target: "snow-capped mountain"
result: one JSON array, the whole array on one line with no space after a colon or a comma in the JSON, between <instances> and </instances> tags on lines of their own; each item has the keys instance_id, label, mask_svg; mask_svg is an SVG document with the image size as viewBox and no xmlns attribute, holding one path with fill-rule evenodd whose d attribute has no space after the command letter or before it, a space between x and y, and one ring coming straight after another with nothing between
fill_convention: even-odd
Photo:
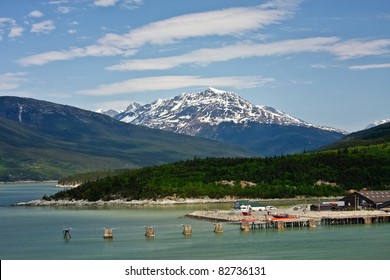
<instances>
[{"instance_id":1,"label":"snow-capped mountain","mask_svg":"<svg viewBox=\"0 0 390 280\"><path fill-rule=\"evenodd\" d=\"M99 109L95 111L98 113L99 113L112 117L114 117L120 113L121 112L114 109L105 110L103 109Z\"/></svg>"},{"instance_id":2,"label":"snow-capped mountain","mask_svg":"<svg viewBox=\"0 0 390 280\"><path fill-rule=\"evenodd\" d=\"M383 120L376 121L372 123L365 127L367 128L364 129L367 129L383 124L390 122L390 118L387 118Z\"/></svg>"},{"instance_id":3,"label":"snow-capped mountain","mask_svg":"<svg viewBox=\"0 0 390 280\"><path fill-rule=\"evenodd\" d=\"M261 155L272 155L294 153L315 149L321 146L326 145L344 136L346 132L325 126L315 125L289 115L271 107L254 105L234 93L212 88L209 88L202 92L196 93L184 93L169 99L160 99L150 104L142 105L132 102L125 111L118 114L113 118L129 123L184 134L212 139L240 146Z\"/></svg>"},{"instance_id":4,"label":"snow-capped mountain","mask_svg":"<svg viewBox=\"0 0 390 280\"><path fill-rule=\"evenodd\" d=\"M330 131L339 131L329 127L314 125L289 115L271 107L255 105L245 100L233 92L224 91L212 88L209 88L204 91L199 93L184 93L169 99L160 99L152 103L143 106L131 104L124 113L118 114L115 118L125 122L146 126L189 135L196 136L200 133L205 126L217 126L225 122L245 125L251 123L255 123L273 125L312 127Z\"/></svg>"}]
</instances>

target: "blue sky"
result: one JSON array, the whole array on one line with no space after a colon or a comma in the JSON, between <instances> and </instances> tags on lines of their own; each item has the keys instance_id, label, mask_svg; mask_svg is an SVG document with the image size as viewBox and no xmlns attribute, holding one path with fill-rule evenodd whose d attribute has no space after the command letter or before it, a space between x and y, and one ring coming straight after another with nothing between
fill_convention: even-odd
<instances>
[{"instance_id":1,"label":"blue sky","mask_svg":"<svg viewBox=\"0 0 390 280\"><path fill-rule=\"evenodd\" d=\"M271 106L306 121L352 131L360 130L372 121L390 118L390 0L247 0L204 0L190 1L166 0L0 0L0 95L31 97L92 110L113 108L124 109L130 101L148 103L160 98L169 98L184 92L198 92L210 87L233 91L254 104Z\"/></svg>"}]
</instances>

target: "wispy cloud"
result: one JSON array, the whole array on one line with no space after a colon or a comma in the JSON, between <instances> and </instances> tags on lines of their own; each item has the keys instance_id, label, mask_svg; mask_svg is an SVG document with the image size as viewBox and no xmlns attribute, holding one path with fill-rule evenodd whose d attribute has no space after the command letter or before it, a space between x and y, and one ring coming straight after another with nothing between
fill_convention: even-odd
<instances>
[{"instance_id":1,"label":"wispy cloud","mask_svg":"<svg viewBox=\"0 0 390 280\"><path fill-rule=\"evenodd\" d=\"M18 25L14 19L10 18L0 18L0 42L2 39L2 34L8 33L8 37L11 39L14 39L23 35L24 28Z\"/></svg>"},{"instance_id":2,"label":"wispy cloud","mask_svg":"<svg viewBox=\"0 0 390 280\"><path fill-rule=\"evenodd\" d=\"M47 2L47 4L54 5L65 4L70 2L67 0L59 0L57 1L51 1Z\"/></svg>"},{"instance_id":3,"label":"wispy cloud","mask_svg":"<svg viewBox=\"0 0 390 280\"><path fill-rule=\"evenodd\" d=\"M7 91L16 89L20 87L22 83L26 80L25 75L28 73L24 72L18 72L14 73L10 73L0 74L0 91Z\"/></svg>"},{"instance_id":4,"label":"wispy cloud","mask_svg":"<svg viewBox=\"0 0 390 280\"><path fill-rule=\"evenodd\" d=\"M220 62L240 58L259 57L281 55L303 52L315 52L327 50L334 43L339 41L339 39L335 37L318 37L316 38L312 38L282 41L274 43L264 44L239 44L218 48L202 49L191 52L187 54L176 56L151 59L138 59L125 61L119 64L106 68L109 70L161 70L168 69L180 66L184 64L189 64L206 65L215 62Z\"/></svg>"},{"instance_id":5,"label":"wispy cloud","mask_svg":"<svg viewBox=\"0 0 390 280\"><path fill-rule=\"evenodd\" d=\"M353 39L348 41L340 42L330 47L329 51L338 57L339 59L343 60L361 57L365 56L380 55L390 53L390 39L372 40Z\"/></svg>"},{"instance_id":6,"label":"wispy cloud","mask_svg":"<svg viewBox=\"0 0 390 280\"><path fill-rule=\"evenodd\" d=\"M103 57L108 56L123 55L123 51L114 47L108 46L103 46L94 45L84 48L74 48L69 50L63 51L55 51L47 52L40 54L29 56L18 60L19 64L24 66L35 65L42 65L54 61L60 61L71 60L75 58L90 57L88 56L95 57Z\"/></svg>"},{"instance_id":7,"label":"wispy cloud","mask_svg":"<svg viewBox=\"0 0 390 280\"><path fill-rule=\"evenodd\" d=\"M143 5L144 1L145 0L123 0L123 3L122 1L121 7L125 8L126 9L130 9L130 10L138 8Z\"/></svg>"},{"instance_id":8,"label":"wispy cloud","mask_svg":"<svg viewBox=\"0 0 390 280\"><path fill-rule=\"evenodd\" d=\"M118 1L119 0L94 0L93 3L96 6L102 7L106 7L115 6Z\"/></svg>"},{"instance_id":9,"label":"wispy cloud","mask_svg":"<svg viewBox=\"0 0 390 280\"><path fill-rule=\"evenodd\" d=\"M120 82L109 84L103 84L94 89L90 89L78 91L79 94L88 95L99 96L114 95L130 93L151 91L160 90L168 90L198 86L230 87L238 89L260 87L275 80L272 78L266 78L258 76L236 76L214 77L186 76L158 76L154 77L150 77L130 79Z\"/></svg>"},{"instance_id":10,"label":"wispy cloud","mask_svg":"<svg viewBox=\"0 0 390 280\"><path fill-rule=\"evenodd\" d=\"M39 23L36 23L32 24L31 28L31 32L34 33L42 33L47 34L54 30L55 28L54 22L51 20L46 20Z\"/></svg>"},{"instance_id":11,"label":"wispy cloud","mask_svg":"<svg viewBox=\"0 0 390 280\"><path fill-rule=\"evenodd\" d=\"M314 38L309 38L283 41L265 44L239 44L227 46L219 48L201 49L183 55L149 59L136 59L124 61L116 65L107 67L107 70L115 71L134 70L164 70L174 68L186 64L201 65L201 66L216 62L226 61L241 58L273 56L286 55L304 52L327 52L333 54L339 59L343 60L372 55L379 55L389 53L390 40L375 40L371 41L361 40L355 40L343 41L339 38L335 37L316 37Z\"/></svg>"},{"instance_id":12,"label":"wispy cloud","mask_svg":"<svg viewBox=\"0 0 390 280\"><path fill-rule=\"evenodd\" d=\"M138 48L146 44L153 44L155 45L175 43L179 40L196 37L236 35L242 33L263 28L268 25L277 23L289 17L292 13L296 6L297 1L286 0L284 1L273 1L269 3L253 7L235 8L231 8L207 12L188 14L171 18L146 25L137 29L131 30L126 34L122 35L112 34L108 34L98 41L103 44L112 44L124 49Z\"/></svg>"},{"instance_id":13,"label":"wispy cloud","mask_svg":"<svg viewBox=\"0 0 390 280\"><path fill-rule=\"evenodd\" d=\"M306 85L313 84L313 81L303 80L292 80L292 83L296 85Z\"/></svg>"},{"instance_id":14,"label":"wispy cloud","mask_svg":"<svg viewBox=\"0 0 390 280\"><path fill-rule=\"evenodd\" d=\"M292 15L300 1L298 0L275 0L255 7L231 8L207 12L195 13L174 17L164 20L154 22L132 30L125 34L108 34L98 40L95 45L84 47L84 49L91 48L112 48L122 50L123 55L135 54L139 48L147 44L158 45L171 44L181 40L195 37L216 36L229 36L241 34L246 32L263 28L268 25L278 23ZM55 61L55 59L44 60L48 55L44 53L20 59L19 62L26 66L35 64L40 65ZM111 0L101 0L93 3L103 5L116 4ZM67 54L65 59L73 59L79 57L78 54L71 58L72 50L60 51ZM117 55L119 52L115 52L107 55ZM43 60L37 61L38 56ZM60 55L56 60L61 60Z\"/></svg>"},{"instance_id":15,"label":"wispy cloud","mask_svg":"<svg viewBox=\"0 0 390 280\"><path fill-rule=\"evenodd\" d=\"M35 10L31 12L30 12L28 16L32 18L39 18L44 16L44 15L41 11Z\"/></svg>"},{"instance_id":16,"label":"wispy cloud","mask_svg":"<svg viewBox=\"0 0 390 280\"><path fill-rule=\"evenodd\" d=\"M12 38L20 37L22 36L24 29L23 27L17 26L12 26L10 29L10 33L9 31L8 37L14 39Z\"/></svg>"},{"instance_id":17,"label":"wispy cloud","mask_svg":"<svg viewBox=\"0 0 390 280\"><path fill-rule=\"evenodd\" d=\"M387 64L372 64L362 65L350 66L349 69L356 70L364 70L377 69L381 69L390 68L390 63L385 63Z\"/></svg>"},{"instance_id":18,"label":"wispy cloud","mask_svg":"<svg viewBox=\"0 0 390 280\"><path fill-rule=\"evenodd\" d=\"M61 14L66 14L70 13L73 9L73 8L65 6L61 6L57 8L57 12Z\"/></svg>"}]
</instances>

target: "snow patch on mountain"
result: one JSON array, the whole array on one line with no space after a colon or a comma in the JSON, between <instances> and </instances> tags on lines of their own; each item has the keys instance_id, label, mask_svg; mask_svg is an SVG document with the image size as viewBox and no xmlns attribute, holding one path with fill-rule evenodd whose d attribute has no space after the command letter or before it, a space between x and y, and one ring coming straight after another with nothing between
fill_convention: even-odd
<instances>
[{"instance_id":1,"label":"snow patch on mountain","mask_svg":"<svg viewBox=\"0 0 390 280\"><path fill-rule=\"evenodd\" d=\"M364 129L367 129L383 124L390 122L390 118L387 118L383 120L376 121L372 123L365 127L367 128Z\"/></svg>"}]
</instances>

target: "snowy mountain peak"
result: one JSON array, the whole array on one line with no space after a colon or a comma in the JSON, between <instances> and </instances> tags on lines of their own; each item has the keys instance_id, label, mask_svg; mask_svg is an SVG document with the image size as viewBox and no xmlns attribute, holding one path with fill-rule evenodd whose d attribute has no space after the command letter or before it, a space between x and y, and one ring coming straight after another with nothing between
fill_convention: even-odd
<instances>
[{"instance_id":1,"label":"snowy mountain peak","mask_svg":"<svg viewBox=\"0 0 390 280\"><path fill-rule=\"evenodd\" d=\"M134 111L138 109L142 106L140 103L136 102L131 102L127 107L125 111Z\"/></svg>"},{"instance_id":2,"label":"snowy mountain peak","mask_svg":"<svg viewBox=\"0 0 390 280\"><path fill-rule=\"evenodd\" d=\"M368 125L365 129L367 129L383 124L390 122L390 118L387 118L383 120L376 121Z\"/></svg>"},{"instance_id":3,"label":"snowy mountain peak","mask_svg":"<svg viewBox=\"0 0 390 280\"><path fill-rule=\"evenodd\" d=\"M183 93L170 99L160 99L143 106L135 106L132 103L125 112L118 114L115 118L125 122L151 127L194 136L198 135L202 130L217 126L222 123L230 123L246 125L253 123L288 126L296 126L313 127L332 131L336 131L335 129L311 124L268 106L258 106L251 103L234 93L209 87L202 92L194 93Z\"/></svg>"}]
</instances>

